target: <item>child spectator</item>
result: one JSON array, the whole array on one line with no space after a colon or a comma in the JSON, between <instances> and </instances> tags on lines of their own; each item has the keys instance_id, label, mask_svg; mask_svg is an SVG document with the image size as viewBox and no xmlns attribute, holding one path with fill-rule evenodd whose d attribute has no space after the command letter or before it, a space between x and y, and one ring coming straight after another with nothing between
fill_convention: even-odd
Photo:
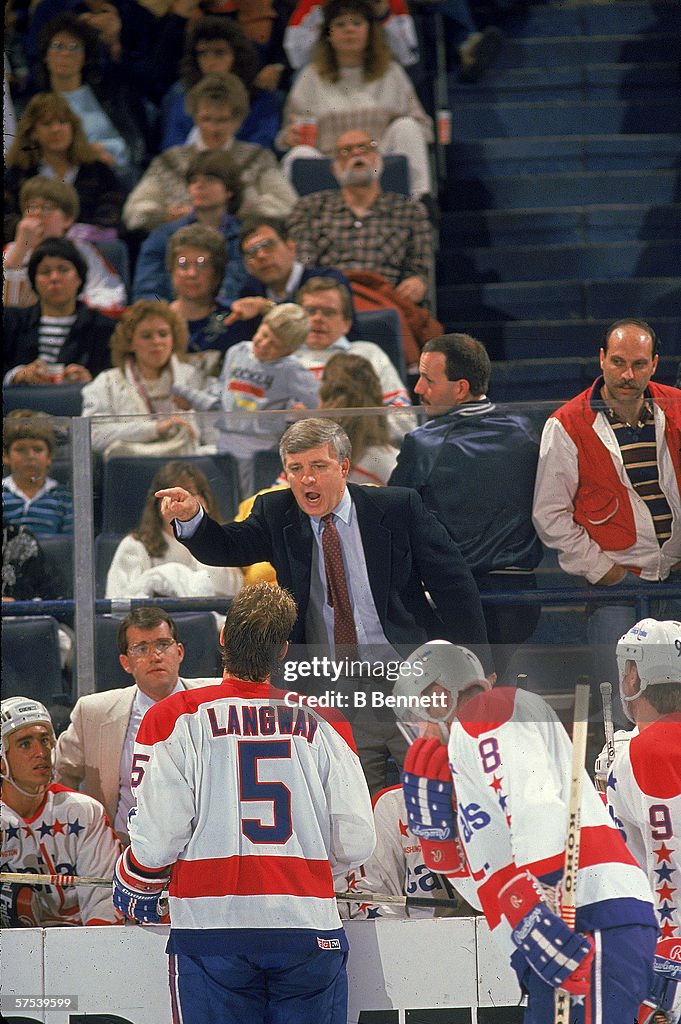
<instances>
[{"instance_id":1,"label":"child spectator","mask_svg":"<svg viewBox=\"0 0 681 1024\"><path fill-rule=\"evenodd\" d=\"M155 497L155 491L179 484L196 496L209 515L221 522L216 498L204 473L197 466L181 461L171 461L158 470L150 485L138 527L123 539L116 550L107 576L106 597L110 599L163 597L234 597L243 584L243 574L240 568L206 566L195 560L186 547L175 539L172 529L160 515L160 500Z\"/></svg>"},{"instance_id":2,"label":"child spectator","mask_svg":"<svg viewBox=\"0 0 681 1024\"><path fill-rule=\"evenodd\" d=\"M14 410L5 417L3 431L3 462L9 469L9 474L2 481L3 507L3 525L26 525L37 538L73 533L73 506L70 491L48 475L56 445L55 433L47 415L29 410Z\"/></svg>"},{"instance_id":3,"label":"child spectator","mask_svg":"<svg viewBox=\"0 0 681 1024\"><path fill-rule=\"evenodd\" d=\"M71 184L41 176L36 176L27 180L20 189L19 200L21 219L18 224L14 241L6 246L3 254L4 274L3 302L11 306L30 306L36 301L36 296L29 284L27 269L30 258L37 245L49 238L63 238L78 219L80 206L77 192ZM82 294L83 301L92 307L118 312L127 302L126 290L121 278L92 244L86 241L74 242L87 267L87 276Z\"/></svg>"},{"instance_id":4,"label":"child spectator","mask_svg":"<svg viewBox=\"0 0 681 1024\"><path fill-rule=\"evenodd\" d=\"M219 452L232 452L238 460L242 495L252 494L253 489L252 457L255 452L275 448L286 425L284 416L258 415L267 411L295 408L316 408L319 383L292 355L306 339L309 329L308 318L300 307L292 303L272 304L272 309L267 313L252 340L240 343L227 351L220 378L201 390L175 385L173 392L190 402L194 408L203 410L220 409L231 414L217 423L217 448ZM235 415L241 411L247 415Z\"/></svg>"}]
</instances>

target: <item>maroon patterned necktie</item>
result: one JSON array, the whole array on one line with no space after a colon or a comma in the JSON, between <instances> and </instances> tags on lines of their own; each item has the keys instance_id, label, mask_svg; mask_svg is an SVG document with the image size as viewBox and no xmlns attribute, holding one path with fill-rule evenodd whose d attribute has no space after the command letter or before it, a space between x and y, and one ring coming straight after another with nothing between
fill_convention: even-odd
<instances>
[{"instance_id":1,"label":"maroon patterned necktie","mask_svg":"<svg viewBox=\"0 0 681 1024\"><path fill-rule=\"evenodd\" d=\"M334 523L334 517L332 512L322 517L323 524L322 543L327 583L328 604L334 609L334 644L346 646L358 644L353 612L349 596L339 534Z\"/></svg>"}]
</instances>

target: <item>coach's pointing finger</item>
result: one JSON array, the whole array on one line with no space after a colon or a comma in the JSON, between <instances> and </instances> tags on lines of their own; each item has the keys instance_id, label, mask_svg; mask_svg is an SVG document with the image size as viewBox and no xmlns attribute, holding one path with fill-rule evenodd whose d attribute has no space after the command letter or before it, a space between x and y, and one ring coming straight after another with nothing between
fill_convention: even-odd
<instances>
[{"instance_id":1,"label":"coach's pointing finger","mask_svg":"<svg viewBox=\"0 0 681 1024\"><path fill-rule=\"evenodd\" d=\"M183 488L179 487L172 487L155 492L155 497L161 499L160 512L166 522L170 523L175 519L182 521L187 521L193 518L199 511L201 506L196 497Z\"/></svg>"}]
</instances>

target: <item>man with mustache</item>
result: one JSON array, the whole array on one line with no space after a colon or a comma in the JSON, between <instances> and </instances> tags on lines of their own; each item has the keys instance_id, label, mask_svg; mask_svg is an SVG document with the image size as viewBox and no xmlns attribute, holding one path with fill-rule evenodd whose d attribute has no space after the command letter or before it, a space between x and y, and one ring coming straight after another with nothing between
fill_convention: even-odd
<instances>
[{"instance_id":1,"label":"man with mustache","mask_svg":"<svg viewBox=\"0 0 681 1024\"><path fill-rule=\"evenodd\" d=\"M617 321L607 329L600 352L601 375L591 387L559 408L547 421L542 436L533 508L534 525L543 543L557 550L559 564L566 573L581 576L598 588L609 588L613 600L593 607L588 624L588 635L600 663L599 652L609 659L596 667L607 672L602 679L617 678L612 652L615 641L628 630L635 602L622 600L617 593L620 586L635 587L651 598L650 614L661 619L678 617L679 600L657 600L655 584L671 577L678 582L681 572L681 401L677 389L650 381L657 367L659 342L654 331L645 321L629 318Z\"/></svg>"}]
</instances>

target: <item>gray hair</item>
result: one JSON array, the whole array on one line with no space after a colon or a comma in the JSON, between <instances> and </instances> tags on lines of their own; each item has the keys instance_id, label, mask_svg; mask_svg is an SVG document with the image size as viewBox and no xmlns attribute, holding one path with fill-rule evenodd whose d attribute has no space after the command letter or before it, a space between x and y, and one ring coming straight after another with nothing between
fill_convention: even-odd
<instances>
[{"instance_id":1,"label":"gray hair","mask_svg":"<svg viewBox=\"0 0 681 1024\"><path fill-rule=\"evenodd\" d=\"M286 430L281 439L279 449L281 459L283 466L287 456L307 451L312 448L329 444L339 464L352 456L352 447L348 435L340 425L331 419L314 418L310 417L296 421Z\"/></svg>"},{"instance_id":2,"label":"gray hair","mask_svg":"<svg viewBox=\"0 0 681 1024\"><path fill-rule=\"evenodd\" d=\"M309 319L304 309L300 305L289 302L276 305L263 317L262 323L267 325L280 341L286 345L290 353L296 351L307 339L310 328Z\"/></svg>"}]
</instances>

